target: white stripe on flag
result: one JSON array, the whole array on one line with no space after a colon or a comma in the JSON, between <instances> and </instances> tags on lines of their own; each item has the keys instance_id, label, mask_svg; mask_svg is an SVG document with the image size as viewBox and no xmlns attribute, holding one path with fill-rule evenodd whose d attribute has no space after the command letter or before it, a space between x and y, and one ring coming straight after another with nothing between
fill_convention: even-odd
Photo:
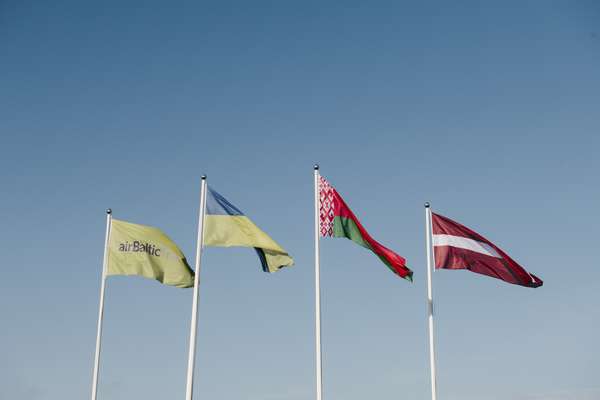
<instances>
[{"instance_id":1,"label":"white stripe on flag","mask_svg":"<svg viewBox=\"0 0 600 400\"><path fill-rule=\"evenodd\" d=\"M493 257L498 258L502 258L493 248L486 243L463 237L450 235L438 234L433 234L433 246L448 246L460 248L468 250L487 255Z\"/></svg>"}]
</instances>

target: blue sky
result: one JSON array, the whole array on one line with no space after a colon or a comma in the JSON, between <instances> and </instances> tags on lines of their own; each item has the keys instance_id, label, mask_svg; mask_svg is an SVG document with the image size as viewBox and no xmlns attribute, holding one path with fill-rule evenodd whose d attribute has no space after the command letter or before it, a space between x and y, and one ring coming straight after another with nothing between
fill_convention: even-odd
<instances>
[{"instance_id":1,"label":"blue sky","mask_svg":"<svg viewBox=\"0 0 600 400\"><path fill-rule=\"evenodd\" d=\"M324 399L429 399L423 203L485 235L546 283L534 291L463 271L434 273L440 399L600 400L598 350L600 273L596 254L599 198L600 6L595 1L443 2L158 2L2 1L0 5L0 169L2 230L0 398L76 400L90 394L106 207L113 207L115 218L162 227L193 260L200 176L207 173L210 185L247 214L295 257L296 267L271 275L264 274L253 250L209 248L203 259L196 380L196 399L300 400L314 397L312 165L320 162L322 174L335 186L375 238L406 257L416 276L413 285L394 276L374 255L344 239L322 241ZM192 292L138 278L108 278L99 400L183 398Z\"/></svg>"}]
</instances>

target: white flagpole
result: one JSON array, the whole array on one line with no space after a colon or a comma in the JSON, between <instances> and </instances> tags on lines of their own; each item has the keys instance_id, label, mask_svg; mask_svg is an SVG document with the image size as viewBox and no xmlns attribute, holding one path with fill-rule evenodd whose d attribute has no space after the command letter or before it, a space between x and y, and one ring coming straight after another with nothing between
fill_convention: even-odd
<instances>
[{"instance_id":1,"label":"white flagpole","mask_svg":"<svg viewBox=\"0 0 600 400\"><path fill-rule=\"evenodd\" d=\"M433 319L433 307L432 284L433 261L432 246L432 232L431 211L429 203L425 203L426 227L427 268L427 272L428 314L429 346L430 359L431 381L431 388L432 400L437 400L437 386L435 362L434 324Z\"/></svg>"},{"instance_id":2,"label":"white flagpole","mask_svg":"<svg viewBox=\"0 0 600 400\"><path fill-rule=\"evenodd\" d=\"M204 220L206 204L206 177L204 174L201 179L201 190L198 225L195 267L195 273L193 295L192 312L190 332L188 363L186 390L186 400L192 400L193 396L193 382L195 362L195 354L197 327L198 301L199 293L201 258L203 244L204 224Z\"/></svg>"},{"instance_id":3,"label":"white flagpole","mask_svg":"<svg viewBox=\"0 0 600 400\"><path fill-rule=\"evenodd\" d=\"M316 367L316 400L322 400L322 369L321 346L321 312L320 308L321 304L320 299L320 259L319 244L320 230L319 232L320 218L319 179L319 165L314 165L314 193L315 215L315 323Z\"/></svg>"},{"instance_id":4,"label":"white flagpole","mask_svg":"<svg viewBox=\"0 0 600 400\"><path fill-rule=\"evenodd\" d=\"M108 259L108 249L112 217L112 213L111 209L106 209L106 227L104 251L102 272L101 279L100 300L97 327L97 331L95 355L93 374L92 392L91 399L96 400L99 369L100 355L101 344L102 328L104 305L104 300L106 276Z\"/></svg>"}]
</instances>

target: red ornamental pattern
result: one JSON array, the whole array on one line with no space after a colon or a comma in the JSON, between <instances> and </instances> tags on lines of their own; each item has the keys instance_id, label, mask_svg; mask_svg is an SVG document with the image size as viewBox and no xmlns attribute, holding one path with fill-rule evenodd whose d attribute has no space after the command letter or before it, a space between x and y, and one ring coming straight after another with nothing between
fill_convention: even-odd
<instances>
[{"instance_id":1,"label":"red ornamental pattern","mask_svg":"<svg viewBox=\"0 0 600 400\"><path fill-rule=\"evenodd\" d=\"M333 237L333 223L335 216L335 212L336 202L333 187L328 183L326 179L320 176L319 183L319 194L320 212L319 229L321 237Z\"/></svg>"}]
</instances>

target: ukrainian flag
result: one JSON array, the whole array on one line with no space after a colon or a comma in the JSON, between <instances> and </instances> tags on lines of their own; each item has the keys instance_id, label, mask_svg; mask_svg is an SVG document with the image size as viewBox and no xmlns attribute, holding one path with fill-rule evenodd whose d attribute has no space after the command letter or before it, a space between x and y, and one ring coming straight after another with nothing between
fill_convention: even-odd
<instances>
[{"instance_id":1,"label":"ukrainian flag","mask_svg":"<svg viewBox=\"0 0 600 400\"><path fill-rule=\"evenodd\" d=\"M265 272L274 272L284 267L291 266L294 262L287 252L262 230L258 227L241 211L221 195L207 186L206 209L204 235L204 246L227 247L239 246L244 247L251 247L255 249L261 261L262 267Z\"/></svg>"}]
</instances>

